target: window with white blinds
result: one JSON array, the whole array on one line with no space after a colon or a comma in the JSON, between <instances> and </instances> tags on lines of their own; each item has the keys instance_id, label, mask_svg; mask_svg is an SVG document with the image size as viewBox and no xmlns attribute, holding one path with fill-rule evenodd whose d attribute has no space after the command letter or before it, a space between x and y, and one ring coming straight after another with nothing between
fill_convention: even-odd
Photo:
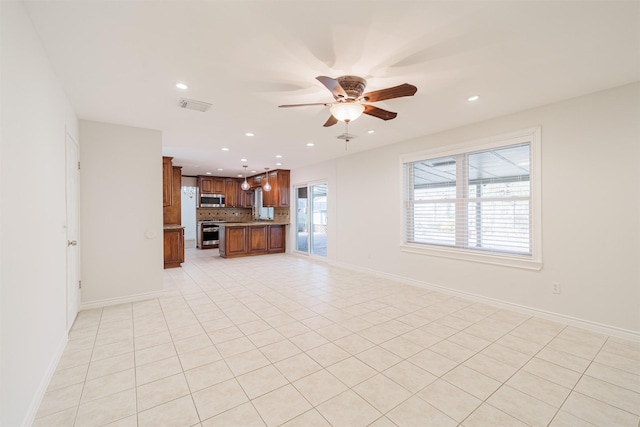
<instances>
[{"instance_id":1,"label":"window with white blinds","mask_svg":"<svg viewBox=\"0 0 640 427\"><path fill-rule=\"evenodd\" d=\"M532 150L533 138L519 136L488 143L484 142L479 150L473 146L460 150L420 157L413 155L410 161L403 160L404 188L404 244L409 246L460 250L494 256L504 256L535 260L540 259L535 240L534 203L532 187Z\"/></svg>"}]
</instances>

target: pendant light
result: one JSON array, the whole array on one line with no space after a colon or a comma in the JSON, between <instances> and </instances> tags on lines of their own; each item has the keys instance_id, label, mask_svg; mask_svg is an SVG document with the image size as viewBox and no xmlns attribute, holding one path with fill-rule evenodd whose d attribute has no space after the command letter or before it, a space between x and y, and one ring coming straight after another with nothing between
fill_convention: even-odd
<instances>
[{"instance_id":1,"label":"pendant light","mask_svg":"<svg viewBox=\"0 0 640 427\"><path fill-rule=\"evenodd\" d=\"M241 185L241 189L245 191L249 190L250 188L250 186L246 178L246 173L247 165L243 165L244 170L244 181Z\"/></svg>"},{"instance_id":2,"label":"pendant light","mask_svg":"<svg viewBox=\"0 0 640 427\"><path fill-rule=\"evenodd\" d=\"M267 192L271 191L272 188L270 184L269 183L269 176L268 172L269 168L265 168L266 174L266 182L264 186L263 187L263 191Z\"/></svg>"}]
</instances>

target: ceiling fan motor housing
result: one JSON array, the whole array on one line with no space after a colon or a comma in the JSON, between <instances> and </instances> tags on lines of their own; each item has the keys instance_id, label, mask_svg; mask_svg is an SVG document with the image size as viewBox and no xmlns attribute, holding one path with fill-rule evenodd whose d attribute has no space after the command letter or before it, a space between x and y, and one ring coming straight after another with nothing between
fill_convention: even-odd
<instances>
[{"instance_id":1,"label":"ceiling fan motor housing","mask_svg":"<svg viewBox=\"0 0 640 427\"><path fill-rule=\"evenodd\" d=\"M367 84L366 80L358 76L352 76L348 75L335 78L347 94L349 100L357 100L361 96L365 89Z\"/></svg>"}]
</instances>

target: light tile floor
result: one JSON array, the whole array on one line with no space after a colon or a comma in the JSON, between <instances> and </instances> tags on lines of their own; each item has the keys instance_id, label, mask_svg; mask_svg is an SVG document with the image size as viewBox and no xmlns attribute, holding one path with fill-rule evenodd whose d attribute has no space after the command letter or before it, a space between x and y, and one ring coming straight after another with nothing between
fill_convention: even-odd
<instances>
[{"instance_id":1,"label":"light tile floor","mask_svg":"<svg viewBox=\"0 0 640 427\"><path fill-rule=\"evenodd\" d=\"M343 269L286 254L228 260L213 257L218 251L189 249L184 268L165 270L166 295L157 299L79 312L64 354L37 414L36 426L352 426L632 426L637 427L640 419L640 344Z\"/></svg>"}]
</instances>

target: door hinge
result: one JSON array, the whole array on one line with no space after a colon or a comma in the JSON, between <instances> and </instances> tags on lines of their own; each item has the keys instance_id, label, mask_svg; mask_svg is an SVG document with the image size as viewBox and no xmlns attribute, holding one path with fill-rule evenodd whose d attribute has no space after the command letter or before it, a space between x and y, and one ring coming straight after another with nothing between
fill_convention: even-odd
<instances>
[{"instance_id":1,"label":"door hinge","mask_svg":"<svg viewBox=\"0 0 640 427\"><path fill-rule=\"evenodd\" d=\"M81 169L80 164L80 160L79 162L78 160L77 165L78 170L80 170Z\"/></svg>"},{"instance_id":2,"label":"door hinge","mask_svg":"<svg viewBox=\"0 0 640 427\"><path fill-rule=\"evenodd\" d=\"M81 280L78 281L79 287L80 290L82 288L81 284Z\"/></svg>"}]
</instances>

